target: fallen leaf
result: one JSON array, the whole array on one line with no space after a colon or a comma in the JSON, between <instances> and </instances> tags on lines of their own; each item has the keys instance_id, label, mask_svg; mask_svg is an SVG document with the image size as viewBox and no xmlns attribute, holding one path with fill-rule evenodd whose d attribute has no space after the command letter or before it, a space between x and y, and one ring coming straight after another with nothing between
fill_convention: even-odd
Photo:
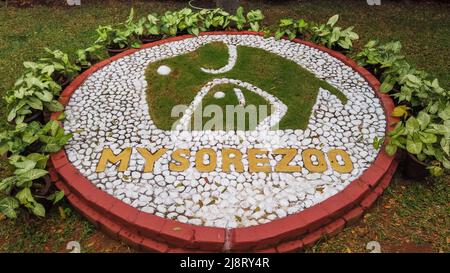
<instances>
[{"instance_id":1,"label":"fallen leaf","mask_svg":"<svg viewBox=\"0 0 450 273\"><path fill-rule=\"evenodd\" d=\"M66 215L64 209L60 206L58 207L59 211L59 212L61 219L65 220L66 219Z\"/></svg>"}]
</instances>

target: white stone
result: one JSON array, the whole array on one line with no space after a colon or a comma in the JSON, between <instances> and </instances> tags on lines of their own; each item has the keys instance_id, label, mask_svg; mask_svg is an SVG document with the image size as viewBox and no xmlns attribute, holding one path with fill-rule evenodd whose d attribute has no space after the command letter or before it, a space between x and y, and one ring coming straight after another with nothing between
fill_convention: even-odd
<instances>
[{"instance_id":1,"label":"white stone","mask_svg":"<svg viewBox=\"0 0 450 273\"><path fill-rule=\"evenodd\" d=\"M220 91L218 91L214 93L214 98L218 99L223 98L225 97L225 93Z\"/></svg>"},{"instance_id":2,"label":"white stone","mask_svg":"<svg viewBox=\"0 0 450 273\"><path fill-rule=\"evenodd\" d=\"M171 68L165 65L160 65L162 66L158 67L157 72L158 74L163 75L169 75L171 71Z\"/></svg>"}]
</instances>

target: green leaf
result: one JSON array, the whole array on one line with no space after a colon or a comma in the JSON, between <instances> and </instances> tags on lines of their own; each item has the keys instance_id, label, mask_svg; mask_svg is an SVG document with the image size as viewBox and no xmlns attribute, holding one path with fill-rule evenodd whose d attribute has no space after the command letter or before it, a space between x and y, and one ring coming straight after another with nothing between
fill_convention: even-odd
<instances>
[{"instance_id":1,"label":"green leaf","mask_svg":"<svg viewBox=\"0 0 450 273\"><path fill-rule=\"evenodd\" d=\"M438 116L444 120L450 120L450 103L444 110L439 112L438 115Z\"/></svg>"},{"instance_id":2,"label":"green leaf","mask_svg":"<svg viewBox=\"0 0 450 273\"><path fill-rule=\"evenodd\" d=\"M442 138L440 144L444 152L449 156L450 156L450 138Z\"/></svg>"},{"instance_id":3,"label":"green leaf","mask_svg":"<svg viewBox=\"0 0 450 273\"><path fill-rule=\"evenodd\" d=\"M27 100L28 105L32 108L38 110L43 110L43 105L42 101L35 97L29 97Z\"/></svg>"},{"instance_id":4,"label":"green leaf","mask_svg":"<svg viewBox=\"0 0 450 273\"><path fill-rule=\"evenodd\" d=\"M393 89L394 85L393 83L387 80L383 81L383 82L380 87L380 91L383 93L387 93Z\"/></svg>"},{"instance_id":5,"label":"green leaf","mask_svg":"<svg viewBox=\"0 0 450 273\"><path fill-rule=\"evenodd\" d=\"M49 173L45 170L39 169L33 169L31 170L19 175L18 177L18 181L22 183L25 182L34 180L44 176Z\"/></svg>"},{"instance_id":6,"label":"green leaf","mask_svg":"<svg viewBox=\"0 0 450 273\"><path fill-rule=\"evenodd\" d=\"M42 90L42 91L35 92L34 95L44 102L48 102L52 101L53 97L53 94L50 92L46 90Z\"/></svg>"},{"instance_id":7,"label":"green leaf","mask_svg":"<svg viewBox=\"0 0 450 273\"><path fill-rule=\"evenodd\" d=\"M450 169L450 160L448 160L448 159L444 157L442 161L444 168L449 169Z\"/></svg>"},{"instance_id":8,"label":"green leaf","mask_svg":"<svg viewBox=\"0 0 450 273\"><path fill-rule=\"evenodd\" d=\"M429 170L431 175L436 177L441 176L444 174L444 169L442 167L436 166L429 166L427 169Z\"/></svg>"},{"instance_id":9,"label":"green leaf","mask_svg":"<svg viewBox=\"0 0 450 273\"><path fill-rule=\"evenodd\" d=\"M390 143L386 145L385 150L387 153L387 154L391 156L395 154L396 152L398 147L395 145L391 143Z\"/></svg>"},{"instance_id":10,"label":"green leaf","mask_svg":"<svg viewBox=\"0 0 450 273\"><path fill-rule=\"evenodd\" d=\"M411 134L414 132L418 131L420 129L420 125L418 121L415 117L410 117L406 122L405 126L407 131Z\"/></svg>"},{"instance_id":11,"label":"green leaf","mask_svg":"<svg viewBox=\"0 0 450 273\"><path fill-rule=\"evenodd\" d=\"M16 117L16 114L18 109L17 107L13 107L10 112L9 112L7 117L7 121L10 122Z\"/></svg>"},{"instance_id":12,"label":"green leaf","mask_svg":"<svg viewBox=\"0 0 450 273\"><path fill-rule=\"evenodd\" d=\"M33 202L32 209L32 213L37 216L41 217L45 217L45 209L43 205L39 203L35 202L34 204Z\"/></svg>"},{"instance_id":13,"label":"green leaf","mask_svg":"<svg viewBox=\"0 0 450 273\"><path fill-rule=\"evenodd\" d=\"M412 87L417 87L422 83L421 79L416 76L412 74L408 74L403 78L405 79L407 84L414 86Z\"/></svg>"},{"instance_id":14,"label":"green leaf","mask_svg":"<svg viewBox=\"0 0 450 273\"><path fill-rule=\"evenodd\" d=\"M141 43L138 41L134 41L131 45L131 47L136 48L140 48L141 47Z\"/></svg>"},{"instance_id":15,"label":"green leaf","mask_svg":"<svg viewBox=\"0 0 450 273\"><path fill-rule=\"evenodd\" d=\"M417 117L417 121L418 121L420 125L420 129L423 130L427 127L430 122L431 118L430 115L429 115L423 111L419 112L419 113Z\"/></svg>"},{"instance_id":16,"label":"green leaf","mask_svg":"<svg viewBox=\"0 0 450 273\"><path fill-rule=\"evenodd\" d=\"M58 121L64 120L65 118L65 114L66 113L62 112L61 113L57 118Z\"/></svg>"},{"instance_id":17,"label":"green leaf","mask_svg":"<svg viewBox=\"0 0 450 273\"><path fill-rule=\"evenodd\" d=\"M327 23L328 25L333 26L334 26L339 19L339 15L337 14L335 15L330 18L329 19Z\"/></svg>"},{"instance_id":18,"label":"green leaf","mask_svg":"<svg viewBox=\"0 0 450 273\"><path fill-rule=\"evenodd\" d=\"M57 191L55 192L49 196L48 195L47 200L53 201L53 204L55 204L61 200L64 196L64 191Z\"/></svg>"},{"instance_id":19,"label":"green leaf","mask_svg":"<svg viewBox=\"0 0 450 273\"><path fill-rule=\"evenodd\" d=\"M23 189L15 195L16 199L19 200L20 204L25 205L29 204L30 203L34 203L35 201L31 193L31 192L30 188L23 188Z\"/></svg>"},{"instance_id":20,"label":"green leaf","mask_svg":"<svg viewBox=\"0 0 450 273\"><path fill-rule=\"evenodd\" d=\"M34 169L36 165L36 162L32 160L23 160L23 161L12 163L17 169L22 169L26 171L28 171Z\"/></svg>"},{"instance_id":21,"label":"green leaf","mask_svg":"<svg viewBox=\"0 0 450 273\"><path fill-rule=\"evenodd\" d=\"M45 169L46 167L49 156L50 155L46 155L38 153L32 153L27 156L27 159L31 160L35 162L36 162L36 168L39 169Z\"/></svg>"},{"instance_id":22,"label":"green leaf","mask_svg":"<svg viewBox=\"0 0 450 273\"><path fill-rule=\"evenodd\" d=\"M45 106L49 111L54 112L58 112L64 110L64 106L58 101L57 100L53 100L50 102L45 104Z\"/></svg>"},{"instance_id":23,"label":"green leaf","mask_svg":"<svg viewBox=\"0 0 450 273\"><path fill-rule=\"evenodd\" d=\"M434 143L438 140L437 139L436 135L432 134L433 133L419 132L419 137L422 142L428 144Z\"/></svg>"},{"instance_id":24,"label":"green leaf","mask_svg":"<svg viewBox=\"0 0 450 273\"><path fill-rule=\"evenodd\" d=\"M0 192L7 194L11 194L10 193L15 185L16 181L16 177L14 176L9 176L11 177L4 178L0 183Z\"/></svg>"},{"instance_id":25,"label":"green leaf","mask_svg":"<svg viewBox=\"0 0 450 273\"><path fill-rule=\"evenodd\" d=\"M414 154L416 155L421 153L423 145L423 143L419 141L418 141L412 137L408 137L406 141L406 148L409 153Z\"/></svg>"},{"instance_id":26,"label":"green leaf","mask_svg":"<svg viewBox=\"0 0 450 273\"><path fill-rule=\"evenodd\" d=\"M376 135L373 141L373 145L374 149L378 150L384 142L385 138L384 137L380 138L379 139Z\"/></svg>"},{"instance_id":27,"label":"green leaf","mask_svg":"<svg viewBox=\"0 0 450 273\"><path fill-rule=\"evenodd\" d=\"M430 125L431 129L426 129L425 131L427 132L439 134L447 136L450 136L450 126L439 124L432 124Z\"/></svg>"},{"instance_id":28,"label":"green leaf","mask_svg":"<svg viewBox=\"0 0 450 273\"><path fill-rule=\"evenodd\" d=\"M0 212L9 218L16 218L17 216L16 211L15 211L19 206L19 202L13 197L4 197L4 198L0 200Z\"/></svg>"}]
</instances>

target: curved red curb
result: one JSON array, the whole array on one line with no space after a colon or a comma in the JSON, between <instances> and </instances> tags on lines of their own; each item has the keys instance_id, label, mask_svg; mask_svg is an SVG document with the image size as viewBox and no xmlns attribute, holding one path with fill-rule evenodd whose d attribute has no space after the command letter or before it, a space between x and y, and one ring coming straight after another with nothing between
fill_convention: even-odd
<instances>
[{"instance_id":1,"label":"curved red curb","mask_svg":"<svg viewBox=\"0 0 450 273\"><path fill-rule=\"evenodd\" d=\"M141 250L164 252L236 251L273 252L284 252L295 251L311 245L324 236L334 235L348 225L353 223L369 208L388 185L396 169L398 162L395 158L387 155L383 147L373 163L359 178L351 182L345 189L324 201L300 212L268 223L250 227L229 229L199 226L183 223L140 211L97 188L69 162L64 150L51 155L50 174L57 187L65 191L67 199L90 221L103 229L112 236L123 240ZM352 68L368 81L383 105L388 125L387 132L393 129L391 123L396 120L390 116L394 106L389 96L379 92L380 82L366 70L345 56L322 46L298 39L292 41L324 51ZM94 65L80 75L61 93L60 102L66 105L74 91L95 71L116 60L133 53L141 49L131 49ZM166 39L143 45L142 48L146 48L192 37L192 35L185 35ZM201 33L200 35L218 35L223 34L246 35L264 35L261 33L245 31L240 32L222 31ZM60 113L54 113L51 118L56 119Z\"/></svg>"}]
</instances>

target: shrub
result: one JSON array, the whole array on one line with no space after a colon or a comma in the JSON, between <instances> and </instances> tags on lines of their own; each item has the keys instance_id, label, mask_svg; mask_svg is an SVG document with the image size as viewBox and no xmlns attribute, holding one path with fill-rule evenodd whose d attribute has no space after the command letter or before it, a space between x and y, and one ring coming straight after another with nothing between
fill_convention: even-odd
<instances>
[{"instance_id":1,"label":"shrub","mask_svg":"<svg viewBox=\"0 0 450 273\"><path fill-rule=\"evenodd\" d=\"M401 42L391 42L383 44L373 40L368 42L361 51L355 57L360 66L364 66L379 78L382 83L380 88L381 92L390 94L398 105L393 112L393 116L401 118L401 121L397 123L396 128L390 133L386 151L392 155L396 152L398 148L404 149L429 165L430 172L434 175L440 175L444 172L443 168L450 169L450 93L441 87L437 79L431 79L426 72L418 70L411 66L400 53L401 47Z\"/></svg>"},{"instance_id":2,"label":"shrub","mask_svg":"<svg viewBox=\"0 0 450 273\"><path fill-rule=\"evenodd\" d=\"M314 25L310 28L311 35L311 39L313 42L321 44L333 49L340 50L350 50L353 45L353 41L360 39L357 33L353 32L353 27L349 27L343 30L341 27L335 27L335 25L339 19L339 15L335 15L330 18L326 24Z\"/></svg>"}]
</instances>

